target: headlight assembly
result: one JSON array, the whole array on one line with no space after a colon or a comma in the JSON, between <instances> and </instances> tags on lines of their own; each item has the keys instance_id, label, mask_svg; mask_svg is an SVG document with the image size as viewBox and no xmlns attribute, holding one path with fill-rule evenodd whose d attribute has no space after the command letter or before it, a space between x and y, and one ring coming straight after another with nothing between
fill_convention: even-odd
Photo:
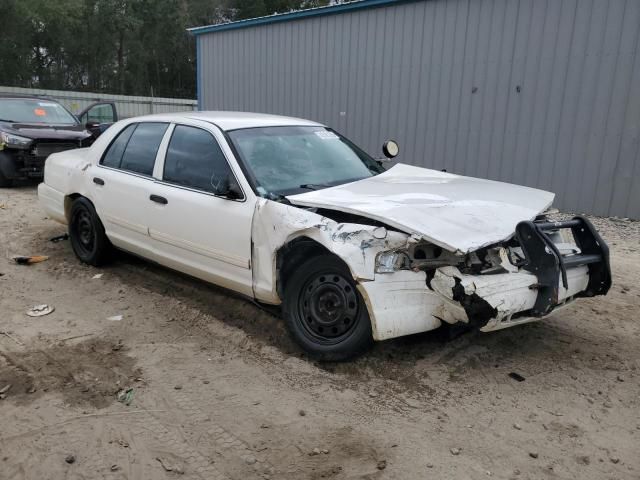
<instances>
[{"instance_id":1,"label":"headlight assembly","mask_svg":"<svg viewBox=\"0 0 640 480\"><path fill-rule=\"evenodd\" d=\"M26 149L31 145L32 139L0 131L0 145L3 147L7 146L9 147Z\"/></svg>"},{"instance_id":2,"label":"headlight assembly","mask_svg":"<svg viewBox=\"0 0 640 480\"><path fill-rule=\"evenodd\" d=\"M406 253L399 251L386 251L378 254L376 258L376 273L392 273L405 267L405 264L408 259Z\"/></svg>"}]
</instances>

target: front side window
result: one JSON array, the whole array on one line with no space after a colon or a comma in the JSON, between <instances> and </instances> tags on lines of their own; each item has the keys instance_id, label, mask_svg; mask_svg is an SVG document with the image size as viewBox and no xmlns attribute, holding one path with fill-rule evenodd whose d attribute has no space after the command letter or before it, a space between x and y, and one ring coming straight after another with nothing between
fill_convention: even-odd
<instances>
[{"instance_id":1,"label":"front side window","mask_svg":"<svg viewBox=\"0 0 640 480\"><path fill-rule=\"evenodd\" d=\"M163 180L167 182L200 190L216 194L227 194L231 184L236 182L225 157L218 143L210 133L199 128L181 125L177 125L174 130L166 154L164 166Z\"/></svg>"},{"instance_id":2,"label":"front side window","mask_svg":"<svg viewBox=\"0 0 640 480\"><path fill-rule=\"evenodd\" d=\"M85 112L80 119L83 124L90 123L112 123L116 121L114 109L113 105L109 103L95 105Z\"/></svg>"},{"instance_id":3,"label":"front side window","mask_svg":"<svg viewBox=\"0 0 640 480\"><path fill-rule=\"evenodd\" d=\"M345 138L324 127L292 126L241 129L229 132L229 136L242 161L253 177L257 191L261 196L278 195L287 195L334 186L358 180L382 173L384 169L381 165Z\"/></svg>"}]
</instances>

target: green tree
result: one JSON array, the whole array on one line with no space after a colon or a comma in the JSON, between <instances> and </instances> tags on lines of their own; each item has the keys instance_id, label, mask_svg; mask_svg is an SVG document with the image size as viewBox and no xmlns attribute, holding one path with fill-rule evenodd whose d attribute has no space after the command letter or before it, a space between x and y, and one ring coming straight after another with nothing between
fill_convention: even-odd
<instances>
[{"instance_id":1,"label":"green tree","mask_svg":"<svg viewBox=\"0 0 640 480\"><path fill-rule=\"evenodd\" d=\"M188 27L213 24L319 6L327 4L329 0L0 0L0 9L3 24L0 30L0 84L55 89L70 89L136 95L148 95L193 98L195 94L195 40L185 31Z\"/></svg>"}]
</instances>

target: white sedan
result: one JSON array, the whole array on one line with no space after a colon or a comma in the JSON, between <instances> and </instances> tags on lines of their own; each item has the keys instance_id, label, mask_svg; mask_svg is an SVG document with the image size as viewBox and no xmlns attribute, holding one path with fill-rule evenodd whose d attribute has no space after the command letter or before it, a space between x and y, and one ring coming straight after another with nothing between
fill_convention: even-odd
<instances>
[{"instance_id":1,"label":"white sedan","mask_svg":"<svg viewBox=\"0 0 640 480\"><path fill-rule=\"evenodd\" d=\"M434 329L445 323L464 323L487 332L539 319L578 297L607 294L611 281L607 247L587 219L579 217L563 222L550 222L544 215L555 196L550 192L373 159L350 141L322 124L294 118L239 112L190 112L132 118L114 124L91 147L52 154L46 162L44 182L37 188L40 202L51 218L68 225L72 248L81 261L98 266L107 261L114 247L240 293L265 304L279 305L290 334L308 353L322 360L343 360L364 352L372 342ZM388 158L397 155L398 145L388 140L383 149Z\"/></svg>"}]
</instances>

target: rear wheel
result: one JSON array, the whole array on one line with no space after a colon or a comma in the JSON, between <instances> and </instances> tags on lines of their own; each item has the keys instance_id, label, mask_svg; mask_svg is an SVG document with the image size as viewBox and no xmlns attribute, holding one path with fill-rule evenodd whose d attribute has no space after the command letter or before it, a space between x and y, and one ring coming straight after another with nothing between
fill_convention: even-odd
<instances>
[{"instance_id":1,"label":"rear wheel","mask_svg":"<svg viewBox=\"0 0 640 480\"><path fill-rule=\"evenodd\" d=\"M105 263L108 259L111 249L111 245L107 237L103 226L93 206L89 200L82 196L74 201L71 208L69 226L69 233L71 244L75 254L81 261L95 266L99 266Z\"/></svg>"},{"instance_id":2,"label":"rear wheel","mask_svg":"<svg viewBox=\"0 0 640 480\"><path fill-rule=\"evenodd\" d=\"M338 258L328 253L313 258L302 264L287 280L285 287L283 308L285 320L290 333L299 345L312 356L321 360L332 361L346 360L365 352L372 344L371 324L367 310L348 269Z\"/></svg>"}]
</instances>

